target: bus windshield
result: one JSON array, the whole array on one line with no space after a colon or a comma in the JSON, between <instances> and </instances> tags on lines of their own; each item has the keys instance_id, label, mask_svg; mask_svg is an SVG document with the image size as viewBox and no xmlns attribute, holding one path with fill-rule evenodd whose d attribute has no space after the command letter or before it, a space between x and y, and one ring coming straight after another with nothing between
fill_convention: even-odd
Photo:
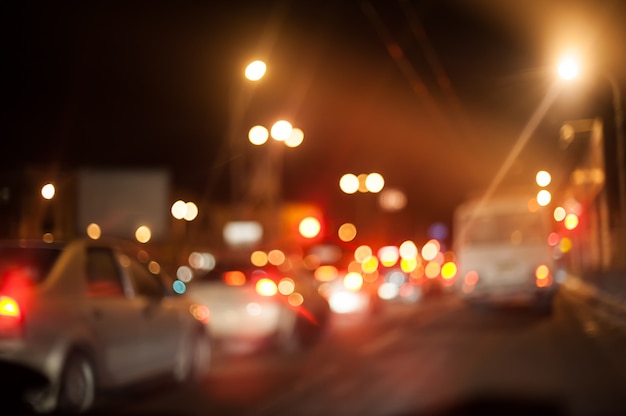
<instances>
[{"instance_id":1,"label":"bus windshield","mask_svg":"<svg viewBox=\"0 0 626 416\"><path fill-rule=\"evenodd\" d=\"M546 223L543 217L537 213L527 212L511 212L509 213L495 213L487 215L479 215L474 218L465 230L463 241L466 244L482 245L493 244L507 244L511 245L530 244L540 243L544 241L547 235L546 230Z\"/></svg>"}]
</instances>

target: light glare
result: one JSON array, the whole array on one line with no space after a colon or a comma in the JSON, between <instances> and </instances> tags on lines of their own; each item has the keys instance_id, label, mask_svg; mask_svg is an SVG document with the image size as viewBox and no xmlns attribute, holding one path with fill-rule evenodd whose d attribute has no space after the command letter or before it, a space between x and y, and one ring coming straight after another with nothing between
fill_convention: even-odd
<instances>
[{"instance_id":1,"label":"light glare","mask_svg":"<svg viewBox=\"0 0 626 416\"><path fill-rule=\"evenodd\" d=\"M259 60L255 60L248 65L245 70L245 77L249 80L253 81L257 81L261 79L265 75L267 67L263 61Z\"/></svg>"}]
</instances>

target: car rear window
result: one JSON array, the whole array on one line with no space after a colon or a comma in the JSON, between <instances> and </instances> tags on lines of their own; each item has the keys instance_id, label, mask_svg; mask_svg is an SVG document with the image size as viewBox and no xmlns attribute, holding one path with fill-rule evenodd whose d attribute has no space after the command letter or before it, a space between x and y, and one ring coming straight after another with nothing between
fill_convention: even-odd
<instances>
[{"instance_id":1,"label":"car rear window","mask_svg":"<svg viewBox=\"0 0 626 416\"><path fill-rule=\"evenodd\" d=\"M34 284L38 284L44 281L61 252L60 248L48 247L0 247L0 288L16 280L27 281Z\"/></svg>"}]
</instances>

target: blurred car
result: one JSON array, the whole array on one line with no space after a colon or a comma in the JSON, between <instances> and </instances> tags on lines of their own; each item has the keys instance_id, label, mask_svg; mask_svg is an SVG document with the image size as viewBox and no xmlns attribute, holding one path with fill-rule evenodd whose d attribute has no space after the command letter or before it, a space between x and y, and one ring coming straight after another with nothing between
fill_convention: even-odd
<instances>
[{"instance_id":1,"label":"blurred car","mask_svg":"<svg viewBox=\"0 0 626 416\"><path fill-rule=\"evenodd\" d=\"M210 315L211 334L214 340L222 345L257 350L264 347L274 347L284 350L292 350L310 345L316 341L325 331L330 310L327 301L318 292L316 283L311 273L301 269L281 269L272 266L256 267L245 261L217 263L215 268L203 274L194 277L188 286L187 292L192 298L208 307Z\"/></svg>"},{"instance_id":2,"label":"blurred car","mask_svg":"<svg viewBox=\"0 0 626 416\"><path fill-rule=\"evenodd\" d=\"M337 269L333 266L324 265L319 270L330 267L335 270L336 276L322 284L321 292L328 301L331 311L336 314L345 315L363 315L367 316L376 313L379 309L381 305L381 299L377 294L378 282L365 282L361 273L347 271L347 269Z\"/></svg>"},{"instance_id":3,"label":"blurred car","mask_svg":"<svg viewBox=\"0 0 626 416\"><path fill-rule=\"evenodd\" d=\"M83 412L94 406L101 391L147 380L157 376L167 375L182 383L206 374L210 357L210 339L205 324L192 316L193 304L188 298L175 294L167 277L141 247L124 241L82 239L66 243L7 241L0 243L0 368L11 368L11 374L21 374L16 378L2 380L4 384L20 381L24 383L1 392L21 394L20 401L27 404L36 412L60 411L69 414Z\"/></svg>"}]
</instances>

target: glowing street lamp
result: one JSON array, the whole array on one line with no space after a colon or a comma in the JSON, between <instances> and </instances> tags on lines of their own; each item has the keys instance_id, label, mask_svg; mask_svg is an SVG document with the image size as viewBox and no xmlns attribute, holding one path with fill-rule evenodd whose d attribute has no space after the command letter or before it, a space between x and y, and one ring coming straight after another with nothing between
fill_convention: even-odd
<instances>
[{"instance_id":1,"label":"glowing street lamp","mask_svg":"<svg viewBox=\"0 0 626 416\"><path fill-rule=\"evenodd\" d=\"M566 80L570 80L574 79L579 75L580 71L580 65L578 60L573 55L569 55L564 57L558 65L557 70L560 78Z\"/></svg>"},{"instance_id":2,"label":"glowing street lamp","mask_svg":"<svg viewBox=\"0 0 626 416\"><path fill-rule=\"evenodd\" d=\"M50 183L48 183L42 187L41 192L42 197L47 200L51 200L54 196L56 191L54 185Z\"/></svg>"},{"instance_id":3,"label":"glowing street lamp","mask_svg":"<svg viewBox=\"0 0 626 416\"><path fill-rule=\"evenodd\" d=\"M253 81L257 81L261 79L265 75L267 68L266 63L260 60L256 60L247 65L245 72L245 76L247 80Z\"/></svg>"},{"instance_id":4,"label":"glowing street lamp","mask_svg":"<svg viewBox=\"0 0 626 416\"><path fill-rule=\"evenodd\" d=\"M541 188L548 186L551 182L551 176L549 172L543 170L536 173L536 182Z\"/></svg>"},{"instance_id":5,"label":"glowing street lamp","mask_svg":"<svg viewBox=\"0 0 626 416\"><path fill-rule=\"evenodd\" d=\"M287 140L291 134L293 129L292 124L285 120L280 120L276 122L271 128L270 133L271 137L275 140L283 142Z\"/></svg>"},{"instance_id":6,"label":"glowing street lamp","mask_svg":"<svg viewBox=\"0 0 626 416\"><path fill-rule=\"evenodd\" d=\"M618 172L619 200L620 238L621 247L619 252L626 248L626 163L624 154L626 147L623 128L623 121L624 117L621 98L621 92L618 84L614 76L608 73L603 73L611 88L613 111L616 139L617 166ZM558 72L560 77L565 80L570 80L576 78L580 73L581 64L572 54L562 59L558 66Z\"/></svg>"}]
</instances>

